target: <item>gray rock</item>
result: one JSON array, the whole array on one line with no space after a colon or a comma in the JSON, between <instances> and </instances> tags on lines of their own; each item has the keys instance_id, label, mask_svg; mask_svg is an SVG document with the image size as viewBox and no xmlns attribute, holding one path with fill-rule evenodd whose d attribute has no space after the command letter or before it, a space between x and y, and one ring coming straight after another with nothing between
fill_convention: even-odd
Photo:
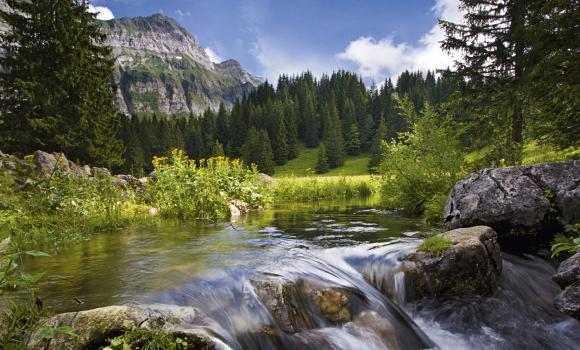
<instances>
[{"instance_id":1,"label":"gray rock","mask_svg":"<svg viewBox=\"0 0 580 350\"><path fill-rule=\"evenodd\" d=\"M400 349L400 347L397 338L397 334L395 329L391 322L384 318L380 316L377 312L373 311L364 311L357 315L353 322L356 325L365 328L373 330L375 334L379 335L387 349L392 350L396 350Z\"/></svg>"},{"instance_id":2,"label":"gray rock","mask_svg":"<svg viewBox=\"0 0 580 350\"><path fill-rule=\"evenodd\" d=\"M558 269L557 274L553 276L553 280L562 288L564 288L580 280L580 252L574 255L561 263Z\"/></svg>"},{"instance_id":3,"label":"gray rock","mask_svg":"<svg viewBox=\"0 0 580 350\"><path fill-rule=\"evenodd\" d=\"M452 242L452 246L447 250L437 255L425 252L418 252L406 257L405 268L405 287L406 299L410 301L425 297L479 296L489 296L499 289L501 279L502 265L499 245L497 241L497 235L493 229L485 226L477 226L468 228L462 228L446 232L441 235Z\"/></svg>"},{"instance_id":4,"label":"gray rock","mask_svg":"<svg viewBox=\"0 0 580 350\"><path fill-rule=\"evenodd\" d=\"M573 285L568 287L557 296L554 300L554 306L561 312L577 319L580 320L580 282Z\"/></svg>"},{"instance_id":5,"label":"gray rock","mask_svg":"<svg viewBox=\"0 0 580 350\"><path fill-rule=\"evenodd\" d=\"M269 185L275 184L276 182L276 180L270 176L266 174L262 173L259 173L258 176L259 179Z\"/></svg>"},{"instance_id":6,"label":"gray rock","mask_svg":"<svg viewBox=\"0 0 580 350\"><path fill-rule=\"evenodd\" d=\"M7 161L7 160L0 163L2 167L8 170L16 170L17 168L16 163L12 161Z\"/></svg>"},{"instance_id":7,"label":"gray rock","mask_svg":"<svg viewBox=\"0 0 580 350\"><path fill-rule=\"evenodd\" d=\"M124 181L128 187L134 191L139 193L143 191L143 184L140 180L135 177L131 175L117 175L117 178Z\"/></svg>"},{"instance_id":8,"label":"gray rock","mask_svg":"<svg viewBox=\"0 0 580 350\"><path fill-rule=\"evenodd\" d=\"M100 167L93 167L92 166L91 171L92 176L109 177L111 176L111 171L110 173L109 169Z\"/></svg>"},{"instance_id":9,"label":"gray rock","mask_svg":"<svg viewBox=\"0 0 580 350\"><path fill-rule=\"evenodd\" d=\"M250 210L250 205L247 203L243 201L239 200L231 200L229 204L230 213L232 217L236 217L238 216L247 214Z\"/></svg>"},{"instance_id":10,"label":"gray rock","mask_svg":"<svg viewBox=\"0 0 580 350\"><path fill-rule=\"evenodd\" d=\"M39 330L32 334L28 342L28 349L48 350L55 349L81 350L91 348L98 348L105 345L107 339L117 336L136 327L157 331L161 330L186 339L191 349L217 349L219 343L204 327L208 325L208 320L195 309L191 307L186 307L154 304L152 305L122 306L111 306L85 311L60 314L46 320L44 325L51 327L69 326L75 330L77 336L59 335L48 343L42 339Z\"/></svg>"},{"instance_id":11,"label":"gray rock","mask_svg":"<svg viewBox=\"0 0 580 350\"><path fill-rule=\"evenodd\" d=\"M56 174L65 174L65 175L69 173L69 161L63 153L49 153L41 151L36 151L33 155L33 163L35 167L35 171L38 176L50 177Z\"/></svg>"},{"instance_id":12,"label":"gray rock","mask_svg":"<svg viewBox=\"0 0 580 350\"><path fill-rule=\"evenodd\" d=\"M580 221L580 161L566 162L527 166L492 169L484 169L470 175L456 184L449 195L444 212L446 227L450 229L480 225L491 226L498 234L500 239L511 239L520 240L526 237L536 237L545 233L553 233L564 225Z\"/></svg>"}]
</instances>

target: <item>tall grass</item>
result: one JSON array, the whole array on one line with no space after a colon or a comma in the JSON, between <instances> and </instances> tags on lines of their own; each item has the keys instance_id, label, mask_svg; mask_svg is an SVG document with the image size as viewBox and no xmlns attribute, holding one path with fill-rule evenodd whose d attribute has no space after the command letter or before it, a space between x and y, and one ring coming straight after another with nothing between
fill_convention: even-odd
<instances>
[{"instance_id":1,"label":"tall grass","mask_svg":"<svg viewBox=\"0 0 580 350\"><path fill-rule=\"evenodd\" d=\"M367 175L362 176L338 177L305 177L287 178L279 179L274 186L274 198L278 201L312 201L332 199L340 199L361 198L368 197L378 192L380 188L380 184L377 178Z\"/></svg>"}]
</instances>

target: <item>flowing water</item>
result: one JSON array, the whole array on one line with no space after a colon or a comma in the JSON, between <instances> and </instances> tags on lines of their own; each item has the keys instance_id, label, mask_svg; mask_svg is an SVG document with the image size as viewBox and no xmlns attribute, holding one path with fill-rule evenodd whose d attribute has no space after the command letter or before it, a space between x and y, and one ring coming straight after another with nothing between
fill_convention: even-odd
<instances>
[{"instance_id":1,"label":"flowing water","mask_svg":"<svg viewBox=\"0 0 580 350\"><path fill-rule=\"evenodd\" d=\"M455 349L580 349L580 322L560 314L552 307L552 298L560 290L551 280L554 269L538 257L504 255L503 290L493 297L462 298L405 302L404 273L397 270L399 257L415 248L417 243L416 232L432 230L418 219L405 217L397 213L371 209L373 202L355 201L309 205L286 205L251 215L242 222L213 224L185 224L165 222L151 227L104 234L84 243L69 248L52 258L32 259L25 262L26 270L47 272L39 292L47 304L57 311L70 311L131 302L172 304L195 307L205 315L203 325L229 349L413 349L430 348ZM293 304L300 331L286 329L272 309L271 300L264 300L264 280L281 284L285 299ZM330 290L338 291L349 298L348 315L337 320L324 313L322 304L313 304L310 297Z\"/></svg>"}]
</instances>

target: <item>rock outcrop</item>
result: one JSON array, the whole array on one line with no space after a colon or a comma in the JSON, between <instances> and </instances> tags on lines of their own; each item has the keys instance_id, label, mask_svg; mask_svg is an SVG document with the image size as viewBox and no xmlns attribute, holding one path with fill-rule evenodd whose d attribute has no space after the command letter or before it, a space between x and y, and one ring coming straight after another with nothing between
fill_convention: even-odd
<instances>
[{"instance_id":1,"label":"rock outcrop","mask_svg":"<svg viewBox=\"0 0 580 350\"><path fill-rule=\"evenodd\" d=\"M67 159L67 157L62 153L49 153L41 151L34 152L32 162L34 165L37 176L50 177L56 175L82 176L84 177L88 176L84 169L80 167L73 162Z\"/></svg>"},{"instance_id":2,"label":"rock outcrop","mask_svg":"<svg viewBox=\"0 0 580 350\"><path fill-rule=\"evenodd\" d=\"M157 331L161 330L178 337L185 338L189 345L188 349L218 349L219 342L205 330L207 320L195 308L157 304L152 305L122 306L111 306L85 311L60 314L46 320L44 326L57 328L64 326L73 327L77 336L59 335L48 342L42 338L39 330L30 336L27 349L49 350L54 349L82 350L87 349L97 349L106 345L107 339L113 338L136 327Z\"/></svg>"},{"instance_id":3,"label":"rock outcrop","mask_svg":"<svg viewBox=\"0 0 580 350\"><path fill-rule=\"evenodd\" d=\"M577 253L561 263L558 269L557 274L553 276L553 280L562 288L564 289L554 300L554 305L558 310L579 320L580 320L580 253Z\"/></svg>"},{"instance_id":4,"label":"rock outcrop","mask_svg":"<svg viewBox=\"0 0 580 350\"><path fill-rule=\"evenodd\" d=\"M580 220L580 160L566 162L492 169L484 169L470 175L456 184L452 190L445 206L444 216L446 225L449 229L479 225L491 226L498 234L500 242L519 242L523 239L549 240L552 234L561 230L564 225L576 223Z\"/></svg>"},{"instance_id":5,"label":"rock outcrop","mask_svg":"<svg viewBox=\"0 0 580 350\"><path fill-rule=\"evenodd\" d=\"M489 296L499 289L501 279L502 265L499 245L497 241L497 235L492 228L484 226L457 229L443 233L442 236L452 242L452 246L444 252L437 254L419 251L405 258L404 267L406 300L410 301L426 297L481 296Z\"/></svg>"}]
</instances>

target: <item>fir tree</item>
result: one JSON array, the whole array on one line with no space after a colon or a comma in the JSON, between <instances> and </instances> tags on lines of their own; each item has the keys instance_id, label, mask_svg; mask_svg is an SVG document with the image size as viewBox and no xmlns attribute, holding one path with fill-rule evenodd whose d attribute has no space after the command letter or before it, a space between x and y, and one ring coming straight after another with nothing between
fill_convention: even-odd
<instances>
[{"instance_id":1,"label":"fir tree","mask_svg":"<svg viewBox=\"0 0 580 350\"><path fill-rule=\"evenodd\" d=\"M27 154L39 149L47 151L64 151L70 158L96 165L110 166L122 163L123 146L117 137L121 121L113 106L114 90L111 80L114 65L110 48L104 46L105 36L101 33L94 14L89 13L87 1L67 0L6 0L12 11L1 11L0 15L11 30L1 36L3 54L0 63L5 69L1 74L0 84L2 89L0 141L4 149L19 154Z\"/></svg>"},{"instance_id":2,"label":"fir tree","mask_svg":"<svg viewBox=\"0 0 580 350\"><path fill-rule=\"evenodd\" d=\"M259 130L254 127L252 127L248 133L248 137L242 149L243 158L245 163L249 165L255 163L258 167L259 171L269 174L273 174L274 170L274 166L273 155L268 135L265 130Z\"/></svg>"},{"instance_id":3,"label":"fir tree","mask_svg":"<svg viewBox=\"0 0 580 350\"><path fill-rule=\"evenodd\" d=\"M272 140L272 148L274 156L274 160L277 165L281 165L285 164L288 160L288 150L287 133L282 106L276 105L274 108L274 114L273 118L274 124L274 130Z\"/></svg>"},{"instance_id":4,"label":"fir tree","mask_svg":"<svg viewBox=\"0 0 580 350\"><path fill-rule=\"evenodd\" d=\"M375 173L380 165L383 157L383 149L382 145L387 136L387 130L383 118L380 118L379 123L372 141L371 150L371 157L368 164L368 168L371 173Z\"/></svg>"},{"instance_id":5,"label":"fir tree","mask_svg":"<svg viewBox=\"0 0 580 350\"><path fill-rule=\"evenodd\" d=\"M360 153L360 146L361 148L360 139L360 135L359 130L355 122L350 126L347 139L345 145L346 151L348 155L359 155Z\"/></svg>"},{"instance_id":6,"label":"fir tree","mask_svg":"<svg viewBox=\"0 0 580 350\"><path fill-rule=\"evenodd\" d=\"M327 127L325 138L324 142L325 142L327 151L329 167L334 168L341 167L344 163L344 149L343 134L336 106L332 105L327 114L328 119L326 123Z\"/></svg>"},{"instance_id":7,"label":"fir tree","mask_svg":"<svg viewBox=\"0 0 580 350\"><path fill-rule=\"evenodd\" d=\"M223 146L218 140L216 140L212 148L211 152L211 156L214 157L220 157L225 156L225 154Z\"/></svg>"},{"instance_id":8,"label":"fir tree","mask_svg":"<svg viewBox=\"0 0 580 350\"><path fill-rule=\"evenodd\" d=\"M329 171L329 167L327 151L324 142L322 142L319 149L318 160L315 169L316 173L321 174L326 173Z\"/></svg>"}]
</instances>

